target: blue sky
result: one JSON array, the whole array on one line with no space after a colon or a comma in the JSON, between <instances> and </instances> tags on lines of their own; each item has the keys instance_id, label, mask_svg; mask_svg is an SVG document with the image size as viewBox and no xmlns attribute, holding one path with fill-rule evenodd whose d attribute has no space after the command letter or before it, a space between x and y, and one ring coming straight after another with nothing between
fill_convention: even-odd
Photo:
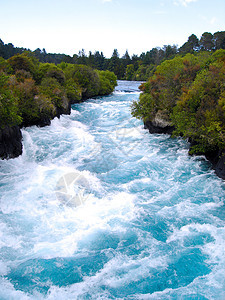
<instances>
[{"instance_id":1,"label":"blue sky","mask_svg":"<svg viewBox=\"0 0 225 300\"><path fill-rule=\"evenodd\" d=\"M11 42L16 46L29 48L34 51L37 48L45 48L47 52L56 53L62 53L73 55L83 48L88 52L97 50L102 51L106 57L111 57L113 49L117 48L120 55L123 55L127 49L130 55L135 54L140 54L158 46L159 47L170 44L176 44L180 47L188 38L193 32L199 39L203 32L207 31L213 33L217 31L225 31L225 0L113 0L53 0L0 0L0 10L1 14L0 23L0 37L5 44Z\"/></svg>"}]
</instances>

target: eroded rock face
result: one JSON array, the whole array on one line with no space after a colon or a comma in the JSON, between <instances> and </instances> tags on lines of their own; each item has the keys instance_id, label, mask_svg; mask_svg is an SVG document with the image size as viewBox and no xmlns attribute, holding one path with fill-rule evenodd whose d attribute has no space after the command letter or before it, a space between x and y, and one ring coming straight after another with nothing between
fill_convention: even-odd
<instances>
[{"instance_id":1,"label":"eroded rock face","mask_svg":"<svg viewBox=\"0 0 225 300\"><path fill-rule=\"evenodd\" d=\"M67 97L63 97L62 99L62 103L60 109L58 106L56 109L56 115L58 118L63 114L69 115L71 112L71 104L69 100L68 101Z\"/></svg>"},{"instance_id":2,"label":"eroded rock face","mask_svg":"<svg viewBox=\"0 0 225 300\"><path fill-rule=\"evenodd\" d=\"M0 158L2 159L13 158L17 157L22 154L22 134L20 129L18 126L8 127L8 126L3 129L0 129Z\"/></svg>"},{"instance_id":3,"label":"eroded rock face","mask_svg":"<svg viewBox=\"0 0 225 300\"><path fill-rule=\"evenodd\" d=\"M220 157L215 167L215 171L217 175L223 179L225 179L225 153L223 153Z\"/></svg>"},{"instance_id":4,"label":"eroded rock face","mask_svg":"<svg viewBox=\"0 0 225 300\"><path fill-rule=\"evenodd\" d=\"M218 149L213 149L215 150L208 151L203 153L203 152L196 153L195 155L204 155L208 161L212 164L212 168L214 169L217 176L223 179L225 179L225 151L222 151ZM198 144L197 142L189 139L190 147L190 148Z\"/></svg>"},{"instance_id":5,"label":"eroded rock face","mask_svg":"<svg viewBox=\"0 0 225 300\"><path fill-rule=\"evenodd\" d=\"M151 121L145 121L144 124L144 128L149 130L150 133L155 134L153 133L160 134L172 134L173 130L175 129L168 117L168 114L164 111L158 111L155 116ZM224 152L220 152L218 148L217 150L205 153L198 153L195 155L205 155L208 160L212 163L212 167L219 178L225 179L225 150ZM192 146L197 145L197 142L189 140L190 146L190 150Z\"/></svg>"},{"instance_id":6,"label":"eroded rock face","mask_svg":"<svg viewBox=\"0 0 225 300\"><path fill-rule=\"evenodd\" d=\"M17 157L22 154L22 134L20 129L19 126L15 126L11 127L7 126L3 129L0 129L0 159L6 159L13 158ZM25 127L35 125L42 127L46 126L51 124L51 121L50 116L46 116L42 117L41 115L40 119L37 119L32 122L28 123L21 124ZM71 104L66 97L64 97L62 102L62 106L59 108L57 108L56 115L58 118L63 114L70 114L71 110Z\"/></svg>"},{"instance_id":7,"label":"eroded rock face","mask_svg":"<svg viewBox=\"0 0 225 300\"><path fill-rule=\"evenodd\" d=\"M167 113L162 111L158 111L152 121L145 121L144 124L145 129L148 129L150 133L157 133L162 134L160 133L168 134L172 134L174 127L168 117L168 115Z\"/></svg>"},{"instance_id":8,"label":"eroded rock face","mask_svg":"<svg viewBox=\"0 0 225 300\"><path fill-rule=\"evenodd\" d=\"M152 122L153 122L153 125L156 126L163 128L170 127L172 126L172 124L168 117L168 113L164 111L158 111L155 116Z\"/></svg>"}]
</instances>

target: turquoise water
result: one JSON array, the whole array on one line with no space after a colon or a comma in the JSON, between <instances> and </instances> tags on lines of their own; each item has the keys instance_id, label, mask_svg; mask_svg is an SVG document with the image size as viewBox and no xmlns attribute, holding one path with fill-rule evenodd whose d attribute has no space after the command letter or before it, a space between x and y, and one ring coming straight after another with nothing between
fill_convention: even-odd
<instances>
[{"instance_id":1,"label":"turquoise water","mask_svg":"<svg viewBox=\"0 0 225 300\"><path fill-rule=\"evenodd\" d=\"M23 129L23 155L16 159L0 162L0 299L225 299L225 184L210 168L210 164L202 157L188 157L188 143L180 139L173 139L166 135L151 135L144 129L141 121L131 117L130 106L133 100L138 99L139 95L137 83L120 82L115 93L109 96L90 100L73 106L71 116L63 116L59 119L54 119L51 126L42 128L32 127Z\"/></svg>"}]
</instances>

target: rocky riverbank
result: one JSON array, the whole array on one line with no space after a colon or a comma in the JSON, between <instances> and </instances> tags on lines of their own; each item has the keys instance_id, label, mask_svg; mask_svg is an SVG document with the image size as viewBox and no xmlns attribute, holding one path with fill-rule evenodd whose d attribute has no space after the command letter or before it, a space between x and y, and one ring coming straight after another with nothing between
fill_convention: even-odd
<instances>
[{"instance_id":1,"label":"rocky riverbank","mask_svg":"<svg viewBox=\"0 0 225 300\"><path fill-rule=\"evenodd\" d=\"M2 159L6 159L15 158L21 155L23 146L22 145L22 135L21 128L18 126L7 126L2 129L0 127L0 158ZM41 116L40 119L33 120L32 122L28 123L21 124L25 127L27 127L35 125L39 127L42 127L47 126L51 124L51 120L50 117L46 116ZM71 103L68 101L64 101L62 106L61 108L57 108L56 115L58 118L63 114L70 114L71 112Z\"/></svg>"},{"instance_id":2,"label":"rocky riverbank","mask_svg":"<svg viewBox=\"0 0 225 300\"><path fill-rule=\"evenodd\" d=\"M6 126L4 129L0 129L0 156L2 159L13 158L17 157L22 154L22 134L20 129L19 126L15 126L11 127Z\"/></svg>"},{"instance_id":3,"label":"rocky riverbank","mask_svg":"<svg viewBox=\"0 0 225 300\"><path fill-rule=\"evenodd\" d=\"M111 94L117 84L117 79L115 74L109 71L102 71L96 70L88 66L75 64L63 63L57 65L50 63L41 63L37 60L33 59L28 53L23 53L11 57L7 60L2 59L0 69L0 159L13 158L19 156L22 152L22 136L20 128L32 126L36 125L41 127L46 126L51 124L51 120L63 114L70 114L72 104L81 102L89 98Z\"/></svg>"},{"instance_id":4,"label":"rocky riverbank","mask_svg":"<svg viewBox=\"0 0 225 300\"><path fill-rule=\"evenodd\" d=\"M162 116L156 115L153 119L153 121L145 121L144 124L144 128L149 130L150 133L155 134L153 133L162 134L172 134L173 130L174 130L174 126L170 125L172 124L166 120L163 119ZM205 155L212 165L212 167L215 171L216 175L225 180L225 152L224 152L217 150L215 151L206 153ZM192 146L192 145L196 143L190 142L190 150Z\"/></svg>"}]
</instances>

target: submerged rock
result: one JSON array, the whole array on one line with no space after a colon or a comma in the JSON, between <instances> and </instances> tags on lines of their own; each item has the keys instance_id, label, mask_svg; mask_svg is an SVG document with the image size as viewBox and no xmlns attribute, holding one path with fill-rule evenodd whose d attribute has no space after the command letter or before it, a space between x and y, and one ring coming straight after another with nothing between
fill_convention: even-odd
<instances>
[{"instance_id":1,"label":"submerged rock","mask_svg":"<svg viewBox=\"0 0 225 300\"><path fill-rule=\"evenodd\" d=\"M13 158L17 157L22 154L22 134L20 129L19 126L15 126L11 127L7 126L3 129L0 129L0 158L2 159Z\"/></svg>"}]
</instances>

